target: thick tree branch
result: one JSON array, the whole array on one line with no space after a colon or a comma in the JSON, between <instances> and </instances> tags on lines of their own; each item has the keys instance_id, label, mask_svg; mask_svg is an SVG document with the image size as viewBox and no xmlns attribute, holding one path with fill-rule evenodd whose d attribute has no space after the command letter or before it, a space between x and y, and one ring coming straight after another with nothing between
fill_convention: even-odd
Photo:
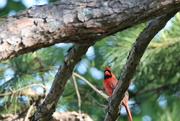
<instances>
[{"instance_id":1,"label":"thick tree branch","mask_svg":"<svg viewBox=\"0 0 180 121\"><path fill-rule=\"evenodd\" d=\"M170 12L176 9L177 11L180 10L180 0L116 0L85 0L87 1L79 0L62 0L57 2L48 4L49 5L34 6L24 11L20 12L13 16L9 17L1 23L0 28L0 61L25 53L29 52L58 43L63 42L68 42L86 44L91 43L92 40L97 41L107 36L135 25L152 19L156 17Z\"/></svg>"},{"instance_id":2,"label":"thick tree branch","mask_svg":"<svg viewBox=\"0 0 180 121\"><path fill-rule=\"evenodd\" d=\"M75 44L68 52L68 53L63 62L59 68L52 85L50 90L48 94L43 103L39 106L38 106L37 110L31 118L31 121L50 121L52 117L52 115L55 110L57 104L59 100L60 96L62 93L64 89L64 87L67 81L70 77L72 75L72 71L73 71L75 65L80 61L81 57L81 56L85 54L89 46L92 46L90 45L85 45Z\"/></svg>"},{"instance_id":3,"label":"thick tree branch","mask_svg":"<svg viewBox=\"0 0 180 121\"><path fill-rule=\"evenodd\" d=\"M133 45L129 55L127 59L126 65L124 67L121 76L117 85L114 91L113 90L113 95L110 101L110 103L108 111L105 118L105 121L114 121L118 118L119 114L120 107L120 103L124 97L124 95L129 86L131 82L131 80L134 74L142 56L144 53L148 45L152 39L166 24L175 14L177 12L174 12L158 17L151 22L150 23L140 34L136 41Z\"/></svg>"}]
</instances>

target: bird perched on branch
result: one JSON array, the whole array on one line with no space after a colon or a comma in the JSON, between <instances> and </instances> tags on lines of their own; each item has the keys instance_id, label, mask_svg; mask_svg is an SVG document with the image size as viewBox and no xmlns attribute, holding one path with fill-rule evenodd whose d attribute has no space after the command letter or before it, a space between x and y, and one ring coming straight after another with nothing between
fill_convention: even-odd
<instances>
[{"instance_id":1,"label":"bird perched on branch","mask_svg":"<svg viewBox=\"0 0 180 121\"><path fill-rule=\"evenodd\" d=\"M115 76L112 72L110 68L107 66L106 66L104 70L104 79L103 84L106 91L111 97L114 89L115 89L116 85L118 82L118 81ZM130 110L128 104L129 96L127 91L125 94L125 96L122 101L122 104L125 108L127 113L128 119L130 121L132 121L132 118Z\"/></svg>"}]
</instances>

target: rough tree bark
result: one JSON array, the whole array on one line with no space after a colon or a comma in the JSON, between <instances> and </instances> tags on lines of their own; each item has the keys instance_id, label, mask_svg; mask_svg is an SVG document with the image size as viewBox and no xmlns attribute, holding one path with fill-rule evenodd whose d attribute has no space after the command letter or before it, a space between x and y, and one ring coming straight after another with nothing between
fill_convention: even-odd
<instances>
[{"instance_id":1,"label":"rough tree bark","mask_svg":"<svg viewBox=\"0 0 180 121\"><path fill-rule=\"evenodd\" d=\"M118 83L114 91L113 90L113 95L110 101L109 107L104 121L114 121L118 118L119 114L121 101L124 97L124 95L128 88L131 82L131 80L133 76L140 61L140 60L144 53L148 45L153 38L166 24L176 13L177 11L170 13L157 18L153 20L152 21L140 34L133 45L131 50L127 59L127 61L124 67Z\"/></svg>"},{"instance_id":2,"label":"rough tree bark","mask_svg":"<svg viewBox=\"0 0 180 121\"><path fill-rule=\"evenodd\" d=\"M24 11L22 11L13 16L9 17L2 21L6 23L1 24L0 29L0 61L12 57L25 53L37 50L38 49L58 43L63 42L69 42L85 44L90 43L93 41L97 41L107 36L135 25L172 11L178 7L179 7L179 0L134 0L85 0L62 0L61 2L57 2L46 5L38 6L34 6Z\"/></svg>"},{"instance_id":3,"label":"rough tree bark","mask_svg":"<svg viewBox=\"0 0 180 121\"><path fill-rule=\"evenodd\" d=\"M84 55L91 44L87 45L75 44L69 51L63 62L59 68L52 85L50 90L48 94L43 103L44 104L39 105L37 110L31 118L31 121L35 121L40 120L45 121L49 121L52 119L52 115L55 110L57 104L61 94L62 94L63 91L66 83L68 79L69 79L72 74L74 67L80 60L82 55Z\"/></svg>"},{"instance_id":4,"label":"rough tree bark","mask_svg":"<svg viewBox=\"0 0 180 121\"><path fill-rule=\"evenodd\" d=\"M13 16L7 18L7 22L3 23L0 27L0 61L25 53L29 52L58 43L63 42L71 42L75 44L69 51L58 71L50 91L42 105L40 105L35 113L31 118L32 121L42 120L46 121L50 119L55 109L56 105L63 90L67 80L71 75L74 67L79 61L82 55L84 55L89 46L93 45L95 42L107 36L123 30L127 28L135 25L152 19L158 16L169 13L173 11L180 11L180 0L142 0L107 0L109 1L101 0L86 0L86 2L83 0L62 0L61 2L49 3L51 4L40 6L34 6L24 11L20 12ZM119 103L123 97L124 92L129 85L130 81L128 77L126 81L121 81L124 83L118 85L114 92L115 93L109 105L113 105L113 101L115 105L119 106ZM121 94L117 102L114 98ZM113 119L117 117L116 112L112 112L116 114L114 114ZM106 116L107 120L110 114L112 113L110 112ZM122 74L121 79L127 76ZM124 85L126 85L125 88L119 89ZM110 111L115 107L110 106ZM118 109L114 110L117 111Z\"/></svg>"}]
</instances>

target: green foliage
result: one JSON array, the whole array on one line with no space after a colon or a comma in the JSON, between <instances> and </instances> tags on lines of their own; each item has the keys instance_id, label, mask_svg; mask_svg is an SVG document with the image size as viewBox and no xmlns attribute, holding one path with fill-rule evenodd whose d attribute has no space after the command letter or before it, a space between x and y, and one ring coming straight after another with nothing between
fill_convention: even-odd
<instances>
[{"instance_id":1,"label":"green foliage","mask_svg":"<svg viewBox=\"0 0 180 121\"><path fill-rule=\"evenodd\" d=\"M171 97L172 98L168 100L172 100L170 101L168 107L167 105L163 107L162 106L162 111L161 112L163 113L158 113L157 117L159 117L159 119L156 119L156 117L154 118L158 121L158 120L165 121L176 121L180 120L179 110L180 106L179 103L179 99Z\"/></svg>"},{"instance_id":2,"label":"green foliage","mask_svg":"<svg viewBox=\"0 0 180 121\"><path fill-rule=\"evenodd\" d=\"M119 74L122 69L122 68L126 62L126 60L127 58L132 45L134 42L136 38L143 29L145 26L145 24L140 24L142 25L139 25L116 34L116 35L105 38L107 40L107 44L108 44L105 48L106 53L104 57L105 59L106 60L104 65L108 65L107 64L111 67L112 70L118 70L119 72L114 71L116 72L113 73Z\"/></svg>"},{"instance_id":3,"label":"green foliage","mask_svg":"<svg viewBox=\"0 0 180 121\"><path fill-rule=\"evenodd\" d=\"M24 4L20 1L18 2L11 0L7 0L7 3L5 7L0 10L0 16L6 15L10 12L13 11L18 12L20 10L25 10L26 8Z\"/></svg>"},{"instance_id":4,"label":"green foliage","mask_svg":"<svg viewBox=\"0 0 180 121\"><path fill-rule=\"evenodd\" d=\"M138 67L135 77L133 79L133 88L130 92L130 96L141 108L141 113L136 113L139 115L149 115L152 120L157 120L156 112L159 117L165 117L165 115L163 116L164 113L170 113L167 115L171 116L171 120L178 120L178 117L173 117L177 113L173 114L178 110L172 112L168 110L172 110L170 106L166 106L166 110L161 111L164 107L159 105L160 101L157 100L164 94L164 99L161 101L169 102L169 97L173 96L173 100L171 100L171 103L178 102L179 98L180 78L180 71L179 73L180 68L179 64L180 64L180 35L179 30L180 32L180 12L171 21L170 25L164 29L154 38L150 44L141 60L141 62ZM109 47L106 47L107 52L104 57L108 60L104 63L109 64L115 71L116 75L120 75L120 70L122 70L132 44L142 30L145 25L146 24L142 24L119 33L115 37L111 37L108 43ZM165 118L159 119L158 120L161 120ZM166 117L169 120L170 119Z\"/></svg>"},{"instance_id":5,"label":"green foliage","mask_svg":"<svg viewBox=\"0 0 180 121\"><path fill-rule=\"evenodd\" d=\"M40 84L38 83L45 84L53 81L55 71L56 72L57 72L57 68L60 64L64 57L64 52L69 45L66 46L54 46L44 49L39 50L35 52L22 55L5 61L1 63L0 70L0 71L4 72L0 75L1 80L0 93L7 93L11 92L11 90L15 91L16 90L31 84ZM25 107L29 106L29 102L30 98L26 96L21 96L21 94L19 93L15 93L15 94L2 97L0 97L0 109L1 107L0 113L10 113L21 111ZM15 109L14 105L15 106L17 107Z\"/></svg>"}]
</instances>

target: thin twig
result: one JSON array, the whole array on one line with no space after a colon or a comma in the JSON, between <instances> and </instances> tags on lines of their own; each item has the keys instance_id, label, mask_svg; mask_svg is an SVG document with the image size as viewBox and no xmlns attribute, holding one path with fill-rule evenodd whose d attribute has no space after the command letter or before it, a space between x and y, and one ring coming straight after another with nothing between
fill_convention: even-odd
<instances>
[{"instance_id":1,"label":"thin twig","mask_svg":"<svg viewBox=\"0 0 180 121\"><path fill-rule=\"evenodd\" d=\"M143 91L138 92L137 95L147 94L149 92L155 91L156 92L163 89L167 89L171 84L164 84L164 85L154 88L153 88ZM172 85L174 85L173 83Z\"/></svg>"},{"instance_id":2,"label":"thin twig","mask_svg":"<svg viewBox=\"0 0 180 121\"><path fill-rule=\"evenodd\" d=\"M29 121L29 119L28 119L30 115L31 111L32 111L35 104L35 102L33 102L33 103L29 108L24 121Z\"/></svg>"},{"instance_id":3,"label":"thin twig","mask_svg":"<svg viewBox=\"0 0 180 121\"><path fill-rule=\"evenodd\" d=\"M9 85L8 87L12 95L14 93L11 87Z\"/></svg>"},{"instance_id":4,"label":"thin twig","mask_svg":"<svg viewBox=\"0 0 180 121\"><path fill-rule=\"evenodd\" d=\"M103 92L99 90L94 86L86 79L80 75L74 72L71 74L81 79L86 83L95 91L108 101L110 100L108 100L109 96L104 93ZM49 68L59 69L57 68L59 67L53 66L49 66Z\"/></svg>"},{"instance_id":5,"label":"thin twig","mask_svg":"<svg viewBox=\"0 0 180 121\"><path fill-rule=\"evenodd\" d=\"M75 76L73 74L72 76L73 80L76 92L78 99L78 104L79 112L79 116L81 113L81 98L78 88Z\"/></svg>"},{"instance_id":6,"label":"thin twig","mask_svg":"<svg viewBox=\"0 0 180 121\"><path fill-rule=\"evenodd\" d=\"M45 89L46 91L46 87L44 85L40 84L31 84L33 85L29 85L14 91L10 89L11 92L3 94L0 94L0 97L5 97L3 96L11 95L15 93L17 93L21 91L27 89L25 88L30 88L35 86L39 86Z\"/></svg>"},{"instance_id":7,"label":"thin twig","mask_svg":"<svg viewBox=\"0 0 180 121\"><path fill-rule=\"evenodd\" d=\"M105 109L109 106L99 103L95 98L92 97L93 100L95 100L95 102L99 105L103 107L103 109Z\"/></svg>"},{"instance_id":8,"label":"thin twig","mask_svg":"<svg viewBox=\"0 0 180 121\"><path fill-rule=\"evenodd\" d=\"M151 94L146 96L145 98L141 98L140 100L136 102L136 104L140 104L151 97L156 94L156 92L152 92Z\"/></svg>"},{"instance_id":9,"label":"thin twig","mask_svg":"<svg viewBox=\"0 0 180 121\"><path fill-rule=\"evenodd\" d=\"M95 91L108 101L110 100L108 100L109 96L104 93L96 88L96 87L92 85L94 84L92 84L86 79L80 75L74 72L72 73L72 77L73 75L81 79L83 80L81 81L83 81L87 84ZM57 68L59 67L53 66L49 66L49 68L59 69Z\"/></svg>"},{"instance_id":10,"label":"thin twig","mask_svg":"<svg viewBox=\"0 0 180 121\"><path fill-rule=\"evenodd\" d=\"M80 75L74 72L73 71L73 75L74 75L79 78L83 80L85 82L95 91L108 101L109 96L106 95L106 94L99 90L94 86L86 79Z\"/></svg>"},{"instance_id":11,"label":"thin twig","mask_svg":"<svg viewBox=\"0 0 180 121\"><path fill-rule=\"evenodd\" d=\"M150 80L145 83L145 84L137 88L139 89L134 93L131 94L131 98L134 97L136 97L139 93L140 92L143 90L145 90L143 89L147 87L146 86L148 86L148 85L154 81ZM145 85L146 85L145 87L144 85Z\"/></svg>"}]
</instances>

